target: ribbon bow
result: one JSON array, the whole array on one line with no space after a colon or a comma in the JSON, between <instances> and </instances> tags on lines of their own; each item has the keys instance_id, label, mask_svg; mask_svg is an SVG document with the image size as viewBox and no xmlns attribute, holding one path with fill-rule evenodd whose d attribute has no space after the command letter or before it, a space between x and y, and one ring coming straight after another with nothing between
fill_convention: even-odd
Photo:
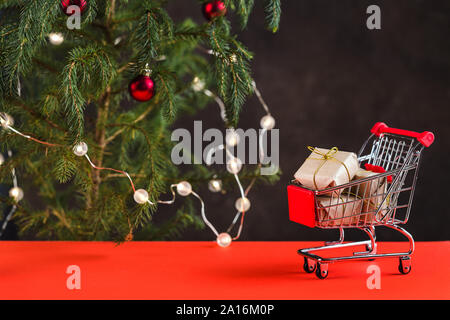
<instances>
[{"instance_id":1,"label":"ribbon bow","mask_svg":"<svg viewBox=\"0 0 450 320\"><path fill-rule=\"evenodd\" d=\"M315 149L317 148L310 146L306 147L312 152L318 154L322 156L324 160L334 159L333 155L339 151L337 147L334 147L330 149L329 150L327 153L323 153Z\"/></svg>"},{"instance_id":2,"label":"ribbon bow","mask_svg":"<svg viewBox=\"0 0 450 320\"><path fill-rule=\"evenodd\" d=\"M317 148L309 146L307 146L308 150L312 151L311 152L319 155L323 157L319 158L313 158L309 157L308 159L317 160L324 160L324 162L316 169L314 173L313 178L314 185L316 190L318 190L318 188L316 182L316 175L317 173L328 160L333 160L338 162L343 165L347 173L349 181L351 180L351 177L348 169L346 165L341 161L335 158L334 155L335 154L339 151L337 147L334 147L328 150L328 152L324 153L320 152Z\"/></svg>"}]
</instances>

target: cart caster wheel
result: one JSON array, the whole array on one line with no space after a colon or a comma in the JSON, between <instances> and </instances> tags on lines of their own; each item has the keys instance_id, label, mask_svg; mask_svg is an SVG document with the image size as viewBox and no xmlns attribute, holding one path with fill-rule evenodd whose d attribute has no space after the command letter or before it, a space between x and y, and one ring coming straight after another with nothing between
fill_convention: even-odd
<instances>
[{"instance_id":1,"label":"cart caster wheel","mask_svg":"<svg viewBox=\"0 0 450 320\"><path fill-rule=\"evenodd\" d=\"M317 265L316 272L316 276L320 279L325 279L328 275L328 265L326 264L322 264L318 263Z\"/></svg>"},{"instance_id":2,"label":"cart caster wheel","mask_svg":"<svg viewBox=\"0 0 450 320\"><path fill-rule=\"evenodd\" d=\"M399 260L399 264L398 268L399 272L403 274L407 274L410 273L411 269L411 258L409 257L401 257Z\"/></svg>"},{"instance_id":3,"label":"cart caster wheel","mask_svg":"<svg viewBox=\"0 0 450 320\"><path fill-rule=\"evenodd\" d=\"M314 272L316 268L316 264L315 261L309 259L305 257L304 259L303 270L307 273L312 273Z\"/></svg>"}]
</instances>

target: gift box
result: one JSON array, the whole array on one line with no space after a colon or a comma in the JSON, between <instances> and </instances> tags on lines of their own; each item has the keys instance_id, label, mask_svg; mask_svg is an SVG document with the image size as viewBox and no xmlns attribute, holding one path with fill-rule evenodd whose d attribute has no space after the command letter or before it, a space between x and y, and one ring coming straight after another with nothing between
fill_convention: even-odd
<instances>
[{"instance_id":1,"label":"gift box","mask_svg":"<svg viewBox=\"0 0 450 320\"><path fill-rule=\"evenodd\" d=\"M294 177L299 183L308 188L316 190L320 190L336 186L347 183L353 178L359 168L359 166L356 154L351 152L340 151L335 147L331 149L316 148L308 147L308 149L312 151L311 154L304 162L294 175Z\"/></svg>"},{"instance_id":2,"label":"gift box","mask_svg":"<svg viewBox=\"0 0 450 320\"><path fill-rule=\"evenodd\" d=\"M351 226L357 226L360 221L363 204L362 200L355 196L347 194L342 194L339 196L320 196L316 198L318 210L318 217L319 221L318 225L324 227Z\"/></svg>"},{"instance_id":3,"label":"gift box","mask_svg":"<svg viewBox=\"0 0 450 320\"><path fill-rule=\"evenodd\" d=\"M352 193L357 195L363 202L362 214L360 223L364 225L371 224L376 222L374 218L379 207L381 206L381 210L378 212L376 220L381 221L384 215L387 213L388 209L389 197L384 201L383 200L387 192L388 185L388 181L386 177L382 177L378 178L375 178L363 183L361 183L351 189ZM372 177L377 175L380 173L369 171L370 170L359 169L355 175L354 180Z\"/></svg>"},{"instance_id":4,"label":"gift box","mask_svg":"<svg viewBox=\"0 0 450 320\"><path fill-rule=\"evenodd\" d=\"M352 188L352 192L356 194L362 198L368 198L377 193L380 188L381 187L386 184L386 177L371 179L369 181L361 183L356 186ZM372 177L378 175L379 173L374 172L359 168L356 173L353 180L357 180Z\"/></svg>"},{"instance_id":5,"label":"gift box","mask_svg":"<svg viewBox=\"0 0 450 320\"><path fill-rule=\"evenodd\" d=\"M364 224L370 224L379 222L387 220L388 216L387 215L383 220L383 216L389 211L389 206L390 196L387 196L386 201L382 201L387 193L388 186L387 183L383 183L368 199L363 199L363 211L365 214L361 216L361 219ZM377 214L377 210L381 207L380 211ZM376 213L376 221L374 218Z\"/></svg>"}]
</instances>

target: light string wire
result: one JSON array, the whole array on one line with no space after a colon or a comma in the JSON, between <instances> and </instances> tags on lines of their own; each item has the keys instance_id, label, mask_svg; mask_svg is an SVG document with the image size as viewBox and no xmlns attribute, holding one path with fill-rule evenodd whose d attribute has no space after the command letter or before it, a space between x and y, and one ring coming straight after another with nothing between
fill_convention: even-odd
<instances>
[{"instance_id":1,"label":"light string wire","mask_svg":"<svg viewBox=\"0 0 450 320\"><path fill-rule=\"evenodd\" d=\"M48 142L37 139L29 135L23 133L16 129L11 125L7 114L2 113L0 117L1 126L22 137L40 144L52 147L65 147L62 145ZM129 179L132 190L136 194L137 190L131 177L126 171L110 168L100 167L95 165L87 154L87 144L86 150L80 154L76 154L74 146L74 154L85 157L90 165L95 169L112 171L123 175ZM212 223L208 219L206 215L204 201L192 188L188 182L183 182L189 184L190 191L185 195L191 194L199 200L201 205L201 215L204 222L218 238L219 233ZM206 95L213 98L219 106L221 112L221 116L224 122L226 122L225 106L222 100L210 90L202 88L199 90L194 88L195 91L201 91ZM228 234L233 228L238 220L241 215L240 223L237 234L232 240L236 240L240 237L243 227L245 214L245 210L237 212L231 224L227 230ZM245 191L237 173L233 173L235 179L243 202L256 181L256 177L254 177ZM232 159L236 159L229 149L227 145L222 145L211 149L206 156L208 166L212 156L216 151L225 149L228 156ZM172 200L157 200L157 203L164 204L173 204L176 199L176 195L174 188L179 186L179 184L173 184L169 187L172 194ZM268 116L270 116L270 112L267 105L262 98L261 94L257 88L253 80L252 85L257 96ZM0 237L6 228L8 222L18 207L14 204L5 220L0 231ZM263 150L262 137L268 129L264 128L260 131L259 139L261 160L264 154ZM14 188L17 188L17 180L14 167L12 170ZM154 205L156 205L147 198L144 202ZM130 230L130 234L132 234L133 229L129 221ZM12 157L12 152L8 149L8 155ZM20 83L19 81L18 90L20 96ZM261 168L261 163L258 163L258 167ZM195 86L195 78L194 83Z\"/></svg>"},{"instance_id":2,"label":"light string wire","mask_svg":"<svg viewBox=\"0 0 450 320\"><path fill-rule=\"evenodd\" d=\"M9 124L10 122L7 115L3 114L0 114L0 120L1 124L5 129L9 130L18 135L25 138L43 145L53 147L65 147L60 144L51 143L37 139L29 135L23 133L13 127ZM94 169L101 170L106 170L111 171L122 174L129 179L132 190L136 193L136 189L133 181L130 175L126 171L110 168L100 167L94 164L86 152L84 155L88 162ZM12 215L18 207L14 204L6 219L2 226L0 233L0 237L1 236L7 225ZM13 182L14 187L17 188L18 187L17 180L14 167L12 168ZM174 199L170 201L163 201L159 200L156 202L163 204L170 204L174 202ZM12 157L12 153L11 150L8 150L9 157ZM154 205L154 203L147 199L148 204ZM177 186L172 184L171 189L174 196L173 186Z\"/></svg>"},{"instance_id":3,"label":"light string wire","mask_svg":"<svg viewBox=\"0 0 450 320\"><path fill-rule=\"evenodd\" d=\"M204 222L213 232L217 237L219 236L219 232L216 229L209 221L206 216L205 211L205 205L203 200L202 199L196 192L192 191L191 193L200 201L201 205L201 215Z\"/></svg>"},{"instance_id":4,"label":"light string wire","mask_svg":"<svg viewBox=\"0 0 450 320\"><path fill-rule=\"evenodd\" d=\"M6 216L1 228L0 233L0 237L2 236L12 216L17 209L17 208L16 204L13 204L10 210ZM14 188L18 188L18 186L17 177L15 172L15 168L12 168L11 170L13 185ZM6 152L8 153L8 157L12 157L12 152L13 151L9 150Z\"/></svg>"},{"instance_id":5,"label":"light string wire","mask_svg":"<svg viewBox=\"0 0 450 320\"><path fill-rule=\"evenodd\" d=\"M58 144L50 143L40 140L25 134L14 128L9 124L8 116L0 113L0 121L2 126L7 129L20 136L35 142L48 146L56 147L57 146L64 146ZM136 193L135 185L130 175L125 171L111 168L101 167L95 165L88 155L87 152L83 155L87 160L91 167L98 170L106 170L111 171L122 174L127 177L130 182L131 187L134 193ZM205 206L203 201L200 196L196 193L192 191L192 194L200 200L201 204L201 211L202 217L206 225L210 227L213 232L218 235L217 231L213 226L207 219L205 213ZM178 184L173 184L169 187L172 194L172 200L157 200L157 203L170 205L174 203L176 199L176 195L174 189ZM12 215L18 207L14 204L6 219L2 227L0 234L1 235ZM14 187L17 187L17 180L15 174L15 169L13 168L12 170ZM145 201L151 205L156 205L148 199ZM132 227L130 224L130 233L132 233ZM12 156L11 151L8 151L9 155Z\"/></svg>"},{"instance_id":6,"label":"light string wire","mask_svg":"<svg viewBox=\"0 0 450 320\"><path fill-rule=\"evenodd\" d=\"M257 97L265 111L266 111L267 115L271 115L268 105L267 105L262 97L262 96L256 85L256 82L254 81L252 81L252 86Z\"/></svg>"},{"instance_id":7,"label":"light string wire","mask_svg":"<svg viewBox=\"0 0 450 320\"><path fill-rule=\"evenodd\" d=\"M176 199L176 195L174 189L177 185L178 184L173 184L170 186L170 190L172 194L172 198L173 199L164 201L163 200L159 200L156 202L163 204L172 204L174 203Z\"/></svg>"},{"instance_id":8,"label":"light string wire","mask_svg":"<svg viewBox=\"0 0 450 320\"><path fill-rule=\"evenodd\" d=\"M226 122L225 104L223 102L218 96L208 89L204 89L204 83L198 77L194 77L193 86L194 91L202 91L205 95L214 99L220 108L220 114L223 121ZM240 237L243 227L246 210L241 211L237 211L232 222L226 232L230 233L241 215L241 218L237 233L235 237L231 239L236 241ZM214 153L220 150L225 150L227 154L231 159L235 158L233 154L230 151L227 145L222 144L209 150L206 156L206 164L211 165L211 159ZM240 192L242 200L246 199L249 192L252 188L256 180L256 177L253 178L245 191L242 186L241 182L237 173L233 173ZM252 86L256 95L266 114L266 116L271 116L269 108L262 97L261 93L258 89L255 81L252 81ZM260 160L257 167L261 168L261 163L264 158L263 140L264 134L271 129L263 128L258 136ZM202 216L205 223L217 236L218 234L217 230L208 221L202 210ZM196 194L197 198L201 201L203 211L204 208L204 204L201 198ZM211 49L207 53L212 55L216 54Z\"/></svg>"},{"instance_id":9,"label":"light string wire","mask_svg":"<svg viewBox=\"0 0 450 320\"><path fill-rule=\"evenodd\" d=\"M124 175L129 179L133 192L136 192L135 186L132 179L128 173L124 171L111 168L98 167L92 162L87 153L84 156L88 161L90 165L94 168L98 170L107 170L123 174ZM149 202L152 204L154 203Z\"/></svg>"},{"instance_id":10,"label":"light string wire","mask_svg":"<svg viewBox=\"0 0 450 320\"><path fill-rule=\"evenodd\" d=\"M6 216L1 228L0 233L0 237L2 237L5 230L10 220L17 209L17 207L15 203L14 203ZM17 190L18 186L17 175L16 177L15 167L11 168L11 172L13 184L13 188ZM17 93L20 98L21 95L21 84L19 74L17 77ZM13 154L12 155L12 150L9 149L7 152L9 158L11 158ZM3 119L2 115L0 113L0 119ZM3 126L3 121L1 121L1 122Z\"/></svg>"}]
</instances>

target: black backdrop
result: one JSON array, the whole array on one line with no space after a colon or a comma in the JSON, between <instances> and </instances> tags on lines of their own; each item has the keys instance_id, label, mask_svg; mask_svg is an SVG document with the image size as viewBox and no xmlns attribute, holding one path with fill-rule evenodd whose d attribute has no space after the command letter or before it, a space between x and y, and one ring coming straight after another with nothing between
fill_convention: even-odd
<instances>
[{"instance_id":1,"label":"black backdrop","mask_svg":"<svg viewBox=\"0 0 450 320\"><path fill-rule=\"evenodd\" d=\"M273 186L260 186L249 194L252 205L247 217L241 240L323 240L337 238L338 232L310 229L289 221L286 188L294 173L308 155L307 146L337 146L341 149L358 151L375 122L382 121L393 127L419 131L429 130L435 132L436 140L432 147L424 151L412 212L406 228L418 240L449 240L448 178L449 122L450 74L450 2L406 0L397 1L329 0L283 0L281 25L278 34L272 34L264 29L263 2L258 0L247 28L238 36L255 54L253 65L254 78L273 114L280 130L280 162L283 173L280 182ZM202 192L206 201L208 217L223 230L228 226L235 213L234 202L238 195L237 191L225 196L212 194L205 188ZM213 105L191 118L178 122L177 127L192 128L192 120L204 120L204 127L221 127L217 106ZM243 128L258 127L263 112L255 96L245 106L239 126ZM191 14L199 23L203 19L194 1L180 0L171 4L171 11L178 19ZM372 3L381 7L382 30L373 31L366 28L366 9ZM214 236L209 230L195 231L184 232L183 240L211 240ZM402 240L388 230L378 232L379 240ZM350 239L360 237L360 231L350 232ZM170 213L164 209L161 215Z\"/></svg>"},{"instance_id":2,"label":"black backdrop","mask_svg":"<svg viewBox=\"0 0 450 320\"><path fill-rule=\"evenodd\" d=\"M423 1L415 0L382 1L348 0L282 0L283 13L279 32L274 35L264 29L263 1L255 0L255 10L246 29L238 36L255 54L253 65L254 77L277 122L280 133L280 163L283 173L280 182L272 186L259 186L248 195L253 205L247 217L241 240L325 240L337 237L337 232L310 229L289 221L287 204L286 187L293 174L308 154L306 146L337 146L343 150L358 150L375 122L382 121L391 126L418 131L430 130L436 134L435 144L424 152L421 168L410 220L406 228L419 240L448 240L450 222L447 201L449 180L448 156L450 80L450 2L446 0ZM208 217L221 231L227 227L235 214L234 202L238 195L237 189L226 196L211 193L205 188L198 191L204 196ZM170 1L170 11L176 21L190 15L198 22L204 22L198 1L192 0ZM217 106L212 105L194 116L177 123L175 127L193 128L192 120L204 120L203 127L222 128ZM241 128L259 127L259 120L264 114L256 98L252 96L245 106L239 124ZM366 28L366 7L372 4L380 5L382 14L382 30L371 31ZM208 230L187 230L180 240L212 240L215 236ZM173 206L159 209L154 218L158 223L175 211ZM397 240L402 239L388 232L378 232L379 240ZM4 238L15 238L13 225ZM350 240L360 235L350 232Z\"/></svg>"}]
</instances>

